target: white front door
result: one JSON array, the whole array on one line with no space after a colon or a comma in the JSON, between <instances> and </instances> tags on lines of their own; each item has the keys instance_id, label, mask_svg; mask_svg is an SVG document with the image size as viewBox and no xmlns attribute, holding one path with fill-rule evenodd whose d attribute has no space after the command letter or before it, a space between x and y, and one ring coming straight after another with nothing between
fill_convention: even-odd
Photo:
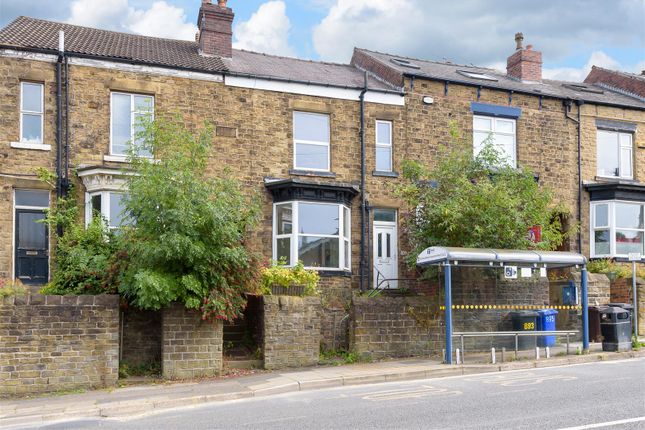
<instances>
[{"instance_id":1,"label":"white front door","mask_svg":"<svg viewBox=\"0 0 645 430\"><path fill-rule=\"evenodd\" d=\"M374 288L394 289L398 287L397 283L398 273L398 263L397 230L396 221L392 222L374 221L373 251L374 271Z\"/></svg>"}]
</instances>

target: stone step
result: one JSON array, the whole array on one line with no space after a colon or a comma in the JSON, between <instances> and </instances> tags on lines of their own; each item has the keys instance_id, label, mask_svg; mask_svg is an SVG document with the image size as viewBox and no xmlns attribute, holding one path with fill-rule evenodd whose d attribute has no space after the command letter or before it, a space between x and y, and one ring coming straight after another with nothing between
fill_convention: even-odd
<instances>
[{"instance_id":1,"label":"stone step","mask_svg":"<svg viewBox=\"0 0 645 430\"><path fill-rule=\"evenodd\" d=\"M224 367L230 369L259 369L263 368L264 364L263 360L248 359L238 360L227 360L225 359L224 363Z\"/></svg>"}]
</instances>

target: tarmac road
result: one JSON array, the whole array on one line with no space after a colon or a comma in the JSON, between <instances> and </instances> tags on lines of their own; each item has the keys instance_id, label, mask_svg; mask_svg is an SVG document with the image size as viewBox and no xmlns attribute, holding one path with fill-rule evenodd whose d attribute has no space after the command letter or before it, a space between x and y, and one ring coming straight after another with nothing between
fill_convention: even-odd
<instances>
[{"instance_id":1,"label":"tarmac road","mask_svg":"<svg viewBox=\"0 0 645 430\"><path fill-rule=\"evenodd\" d=\"M238 400L196 407L176 409L153 415L123 420L98 420L69 422L41 427L48 429L278 429L515 429L609 428L614 429L645 429L645 358L628 360L592 363L557 367L452 377L439 379L384 383L300 392L253 399Z\"/></svg>"}]
</instances>

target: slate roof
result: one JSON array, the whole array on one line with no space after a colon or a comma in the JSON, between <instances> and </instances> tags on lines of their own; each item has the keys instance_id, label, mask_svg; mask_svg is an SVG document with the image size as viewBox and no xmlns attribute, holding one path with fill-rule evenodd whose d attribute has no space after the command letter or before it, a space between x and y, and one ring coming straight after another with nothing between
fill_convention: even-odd
<instances>
[{"instance_id":1,"label":"slate roof","mask_svg":"<svg viewBox=\"0 0 645 430\"><path fill-rule=\"evenodd\" d=\"M314 84L353 88L362 88L364 76L361 71L349 65L309 61L238 50L233 50L233 59L225 59L215 56L199 55L197 42L158 38L98 29L37 19L21 16L0 30L0 47L41 51L48 51L53 54L57 53L59 30L65 31L65 49L69 54L116 61L181 69L210 73L223 73L272 78L288 81L298 81ZM398 89L370 77L368 83L371 90L393 91Z\"/></svg>"},{"instance_id":2,"label":"slate roof","mask_svg":"<svg viewBox=\"0 0 645 430\"><path fill-rule=\"evenodd\" d=\"M232 59L222 59L232 74L247 75L261 77L275 77L281 79L341 87L356 88L362 88L364 84L364 73L351 65L304 60L293 58L270 55L234 49ZM371 90L400 91L400 89L380 81L368 75L368 86Z\"/></svg>"},{"instance_id":3,"label":"slate roof","mask_svg":"<svg viewBox=\"0 0 645 430\"><path fill-rule=\"evenodd\" d=\"M592 103L625 106L645 109L645 102L633 97L615 92L603 87L585 83L550 80L544 79L540 82L533 83L520 81L494 69L443 62L435 62L356 48L356 50L365 54L403 75L419 77L442 81L460 82L472 85L500 89L564 99L568 98ZM496 80L474 79L459 72L473 72L488 75ZM393 62L392 59L402 59L411 63L412 67Z\"/></svg>"}]
</instances>

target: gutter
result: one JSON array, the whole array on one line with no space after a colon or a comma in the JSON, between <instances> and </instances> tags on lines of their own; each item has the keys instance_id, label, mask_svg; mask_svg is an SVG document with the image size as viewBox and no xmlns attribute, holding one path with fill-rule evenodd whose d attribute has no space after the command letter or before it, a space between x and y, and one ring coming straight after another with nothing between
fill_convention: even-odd
<instances>
[{"instance_id":1,"label":"gutter","mask_svg":"<svg viewBox=\"0 0 645 430\"><path fill-rule=\"evenodd\" d=\"M530 91L519 89L515 89L503 88L485 84L486 83L474 83L461 80L457 80L410 73L402 73L403 76L411 78L416 77L444 83L462 85L472 87L476 87L505 92L512 92L518 94L528 95L536 97L549 98L557 100L572 100L568 97L564 97L535 91ZM645 111L645 107L641 106L636 106L628 104L620 104L591 100L576 99L577 101L603 106L623 108Z\"/></svg>"},{"instance_id":2,"label":"gutter","mask_svg":"<svg viewBox=\"0 0 645 430\"><path fill-rule=\"evenodd\" d=\"M364 291L368 288L369 280L367 285L365 282L365 268L366 264L365 251L366 232L365 231L367 211L366 210L366 195L365 191L366 177L366 158L365 135L365 95L368 91L367 76L367 72L364 72L364 86L359 96L360 104L360 134L361 156L361 183L360 187L361 197L361 232L360 243L359 282L360 291Z\"/></svg>"}]
</instances>

